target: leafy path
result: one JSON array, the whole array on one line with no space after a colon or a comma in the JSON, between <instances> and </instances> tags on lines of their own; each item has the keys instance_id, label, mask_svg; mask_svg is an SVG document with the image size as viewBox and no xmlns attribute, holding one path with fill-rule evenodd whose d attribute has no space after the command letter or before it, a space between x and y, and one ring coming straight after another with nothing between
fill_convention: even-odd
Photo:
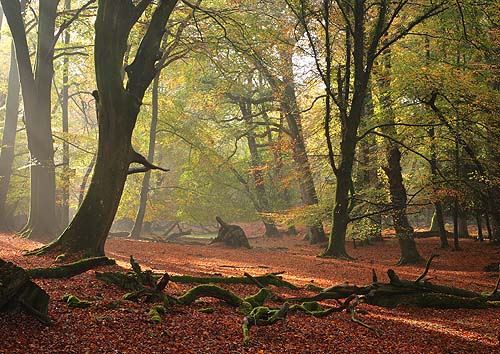
<instances>
[{"instance_id":1,"label":"leafy path","mask_svg":"<svg viewBox=\"0 0 500 354\"><path fill-rule=\"evenodd\" d=\"M301 313L291 313L286 322L264 327L252 327L250 344L243 347L241 329L242 316L223 303L216 300L208 299L168 313L161 324L152 324L147 313L151 305L131 303L120 299L124 291L102 283L95 278L93 270L67 280L36 280L51 295L49 313L55 323L47 328L24 314L0 314L0 353L300 353L499 353L500 309L476 310L439 310L404 308L384 309L363 304L359 307L369 312L360 319L379 330L382 336L378 337L371 331L352 323L348 314L335 313L325 318L313 318ZM143 266L173 274L210 275L241 275L245 272L255 275L285 270L284 279L302 286L314 279L314 284L324 287L347 281L360 285L371 281L371 269L375 268L381 281L385 280L385 271L398 260L398 247L396 241L390 240L371 246L348 250L357 260L353 262L317 258L320 248L309 245L298 236L274 240L251 238L252 250L235 250L218 246L190 246L111 239L107 245L106 253L127 268L130 254ZM437 250L438 239L433 238L416 241L423 257L438 252L441 256L434 261L428 275L435 283L455 286L476 291L491 291L496 281L497 273L483 272L484 265L500 260L500 249L470 240L462 241L463 251L458 252ZM33 249L38 244L0 234L0 257L26 267L49 266L54 261L47 258L22 256L22 250ZM88 309L70 308L58 299L68 292L93 303ZM401 277L413 279L422 272L423 265L400 267L396 270ZM231 285L226 287L241 296L256 293L256 287L251 285ZM188 285L170 283L165 291L177 296L189 289ZM272 289L284 296L301 296L309 292ZM117 266L99 267L99 271L118 270ZM213 307L214 313L200 313L199 309Z\"/></svg>"}]
</instances>

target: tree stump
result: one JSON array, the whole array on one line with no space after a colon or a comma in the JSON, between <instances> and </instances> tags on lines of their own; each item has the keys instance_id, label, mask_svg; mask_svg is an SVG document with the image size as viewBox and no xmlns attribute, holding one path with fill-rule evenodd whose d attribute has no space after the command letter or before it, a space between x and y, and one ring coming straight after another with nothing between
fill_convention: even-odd
<instances>
[{"instance_id":1,"label":"tree stump","mask_svg":"<svg viewBox=\"0 0 500 354\"><path fill-rule=\"evenodd\" d=\"M0 311L14 311L20 308L33 316L43 323L50 323L51 321L48 315L48 306L49 298L48 294L37 285L31 281L27 272L23 269L10 262L6 262L0 259Z\"/></svg>"},{"instance_id":2,"label":"tree stump","mask_svg":"<svg viewBox=\"0 0 500 354\"><path fill-rule=\"evenodd\" d=\"M216 219L220 226L217 237L213 239L210 243L211 244L219 242L224 243L224 244L235 248L239 248L243 247L247 248L251 248L245 233L241 227L237 225L233 225L225 223L221 218L217 216Z\"/></svg>"}]
</instances>

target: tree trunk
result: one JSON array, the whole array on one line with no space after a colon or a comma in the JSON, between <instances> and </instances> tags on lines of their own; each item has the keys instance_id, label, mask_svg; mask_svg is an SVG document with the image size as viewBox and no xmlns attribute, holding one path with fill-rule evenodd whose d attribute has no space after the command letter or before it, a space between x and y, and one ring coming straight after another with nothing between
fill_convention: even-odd
<instances>
[{"instance_id":1,"label":"tree trunk","mask_svg":"<svg viewBox=\"0 0 500 354\"><path fill-rule=\"evenodd\" d=\"M458 236L462 238L469 238L470 236L468 230L468 225L467 216L463 209L461 208L459 209L458 218Z\"/></svg>"},{"instance_id":2,"label":"tree trunk","mask_svg":"<svg viewBox=\"0 0 500 354\"><path fill-rule=\"evenodd\" d=\"M14 151L19 110L20 85L14 45L12 41L11 48L11 54L8 84L8 88L6 106L5 122L3 131L1 152L0 153L0 231L6 232L10 231L8 225L7 214L8 214L6 202L12 171L12 166L14 158Z\"/></svg>"},{"instance_id":3,"label":"tree trunk","mask_svg":"<svg viewBox=\"0 0 500 354\"><path fill-rule=\"evenodd\" d=\"M401 171L401 154L398 145L390 139L397 138L397 132L394 124L396 121L394 112L392 108L392 101L390 93L391 76L392 72L391 63L391 52L387 50L382 59L382 64L379 69L381 70L377 82L381 92L380 97L381 108L385 117L386 126L381 129L386 137L386 154L387 166L383 168L388 178L391 203L391 212L396 235L399 241L401 255L398 265L418 263L422 260L417 250L414 238L414 231L409 222L406 211L407 197L407 192L404 183Z\"/></svg>"},{"instance_id":4,"label":"tree trunk","mask_svg":"<svg viewBox=\"0 0 500 354\"><path fill-rule=\"evenodd\" d=\"M485 241L484 240L483 233L482 219L482 216L480 212L476 212L476 220L478 236L478 240L481 242Z\"/></svg>"},{"instance_id":5,"label":"tree trunk","mask_svg":"<svg viewBox=\"0 0 500 354\"><path fill-rule=\"evenodd\" d=\"M139 239L142 231L147 204L150 181L151 171L147 171L144 176L142 182L140 196L140 201L138 210L132 231L130 233L130 237L133 239ZM152 163L154 160L154 156L156 140L156 135L158 119L158 100L159 78L160 73L158 73L153 80L152 91L152 114L149 138L148 159Z\"/></svg>"},{"instance_id":6,"label":"tree trunk","mask_svg":"<svg viewBox=\"0 0 500 354\"><path fill-rule=\"evenodd\" d=\"M381 188L377 170L379 165L375 162L378 148L375 135L369 134L359 141L357 161L356 178L356 183L355 190L367 193L360 196L366 199L375 199L369 195ZM361 219L360 221L354 223L352 233L355 238L368 243L372 240L382 240L381 227L382 218L380 214L376 214L370 217ZM369 127L374 121L374 108L371 88L368 87L364 105L363 114L362 129L369 129ZM361 207L360 213L365 214L371 214L377 212L378 207L371 203L365 203ZM378 204L378 199L373 201Z\"/></svg>"},{"instance_id":7,"label":"tree trunk","mask_svg":"<svg viewBox=\"0 0 500 354\"><path fill-rule=\"evenodd\" d=\"M273 221L268 218L265 214L270 211L268 198L265 185L264 175L262 169L262 163L258 149L256 138L254 132L250 130L246 137L250 155L250 165L253 178L256 198L254 203L257 211L260 215L265 226L265 232L264 236L271 237L278 236L279 232ZM252 123L252 116L251 103L241 101L239 105L244 119L251 128Z\"/></svg>"},{"instance_id":8,"label":"tree trunk","mask_svg":"<svg viewBox=\"0 0 500 354\"><path fill-rule=\"evenodd\" d=\"M401 155L397 146L393 145L387 152L388 167L383 168L388 178L390 191L392 208L392 216L397 238L398 238L401 252L401 256L398 265L419 263L422 259L417 250L413 234L414 230L409 223L406 212L407 195L403 182L401 171L400 161Z\"/></svg>"},{"instance_id":9,"label":"tree trunk","mask_svg":"<svg viewBox=\"0 0 500 354\"><path fill-rule=\"evenodd\" d=\"M29 49L27 43L21 11L21 4L17 1L0 0L8 22L16 48L16 53L23 97L27 136L31 160L30 162L31 182L30 216L22 234L28 237L44 241L51 240L57 231L55 195L55 175L54 156L51 126L51 89L53 74L53 44L58 0L51 1L47 0L39 2L38 35L35 74L32 70Z\"/></svg>"},{"instance_id":10,"label":"tree trunk","mask_svg":"<svg viewBox=\"0 0 500 354\"><path fill-rule=\"evenodd\" d=\"M439 231L440 239L440 248L445 249L449 248L447 237L447 233L445 228L443 212L441 201L438 200L434 202L435 210L432 220L431 225L431 231ZM436 183L438 177L437 170L436 146L435 143L435 131L434 126L428 129L428 133L430 140L430 150L431 148L430 164L432 179L434 193L437 190Z\"/></svg>"},{"instance_id":11,"label":"tree trunk","mask_svg":"<svg viewBox=\"0 0 500 354\"><path fill-rule=\"evenodd\" d=\"M286 119L291 136L293 148L293 157L297 170L299 187L302 200L305 206L313 205L317 205L319 201L315 187L314 181L307 154L302 131L300 111L298 105L293 78L292 63L291 55L287 58L288 72L281 88L282 92L278 95L280 101L281 109ZM309 242L312 244L328 241L324 231L322 221L318 219L310 225L307 225Z\"/></svg>"},{"instance_id":12,"label":"tree trunk","mask_svg":"<svg viewBox=\"0 0 500 354\"><path fill-rule=\"evenodd\" d=\"M67 227L69 223L69 212L70 204L69 200L70 196L70 186L71 182L70 177L70 164L68 136L69 130L69 61L69 57L64 55L63 62L63 79L61 94L62 127L62 131L65 138L63 142L63 172L61 177L62 183L61 187L62 191L62 197L60 222L63 229ZM65 46L68 46L70 42L70 33L67 29L64 34L63 42ZM68 12L71 8L71 0L65 0L64 5L64 10Z\"/></svg>"},{"instance_id":13,"label":"tree trunk","mask_svg":"<svg viewBox=\"0 0 500 354\"><path fill-rule=\"evenodd\" d=\"M123 60L130 31L145 9L138 4L136 8L131 1L100 0L95 25L95 44L94 51L96 75L98 91L94 93L97 101L99 137L97 158L90 186L82 204L68 227L57 240L33 253L43 253L54 249L64 252L80 252L87 256L104 256L104 245L117 210L127 176L132 171L128 169L131 162L138 162L144 165L144 169L135 170L132 172L144 172L151 168L159 169L133 150L131 143L131 137L145 92L147 88L157 73L155 66L158 59L158 53L165 26L177 1L164 0L159 2L155 9L145 34L141 41L133 63L126 68L128 79L126 88L123 87L121 72Z\"/></svg>"},{"instance_id":14,"label":"tree trunk","mask_svg":"<svg viewBox=\"0 0 500 354\"><path fill-rule=\"evenodd\" d=\"M89 164L87 167L85 174L82 179L80 186L78 200L78 208L82 203L85 195L87 183L90 176L94 168L96 160L97 154L93 154L93 155Z\"/></svg>"}]
</instances>

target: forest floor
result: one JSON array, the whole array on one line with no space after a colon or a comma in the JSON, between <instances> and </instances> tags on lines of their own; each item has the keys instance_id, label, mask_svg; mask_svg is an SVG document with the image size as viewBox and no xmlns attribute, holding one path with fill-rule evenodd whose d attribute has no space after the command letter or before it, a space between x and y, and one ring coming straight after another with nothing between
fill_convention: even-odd
<instances>
[{"instance_id":1,"label":"forest floor","mask_svg":"<svg viewBox=\"0 0 500 354\"><path fill-rule=\"evenodd\" d=\"M285 323L279 322L270 326L252 327L250 331L250 344L242 345L242 315L221 301L205 298L189 306L176 308L166 314L161 324L152 323L148 314L149 304L133 303L120 299L127 292L99 281L92 270L67 280L39 280L35 281L51 295L49 314L55 323L47 327L25 314L0 314L0 353L283 353L499 353L500 309L474 310L439 310L401 307L388 309L362 304L358 307L368 312L359 318L380 332L379 338L370 330L352 322L350 316L344 312L332 314L323 318L315 318L300 312L290 313ZM299 285L312 283L324 287L345 282L361 285L371 282L371 269L375 269L381 281L387 281L386 270L393 267L402 279L415 279L422 271L425 265L394 267L399 255L398 242L393 239L354 249L350 242L347 252L357 260L351 261L317 258L322 248L310 245L299 235L270 240L255 236L262 230L247 228L252 249L230 249L220 245L184 245L115 239L107 240L106 254L118 262L117 266L99 267L100 271L118 270L120 266L129 269L128 259L131 254L143 267L172 274L241 276L245 272L255 275L284 271L283 279ZM417 239L418 249L425 258L436 252L441 256L433 261L429 275L434 283L459 287L479 292L492 290L498 277L498 272L486 272L482 269L491 262L500 262L500 248L469 239L461 241L462 251L438 250L438 238ZM38 247L37 243L7 235L0 235L0 258L16 263L23 267L48 266L55 263L47 257L23 256L23 251ZM70 308L59 299L69 293L93 302L89 308ZM231 285L226 287L242 297L257 292L256 285ZM178 296L193 286L169 282L166 292ZM305 290L296 291L273 288L273 292L286 296L298 296L312 293ZM215 309L213 313L203 313L198 310L209 307Z\"/></svg>"}]
</instances>

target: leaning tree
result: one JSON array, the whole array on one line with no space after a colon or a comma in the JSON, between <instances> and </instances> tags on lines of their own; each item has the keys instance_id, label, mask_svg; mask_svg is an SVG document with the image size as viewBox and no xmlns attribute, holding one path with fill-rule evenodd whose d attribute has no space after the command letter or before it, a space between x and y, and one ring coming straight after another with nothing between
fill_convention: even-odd
<instances>
[{"instance_id":1,"label":"leaning tree","mask_svg":"<svg viewBox=\"0 0 500 354\"><path fill-rule=\"evenodd\" d=\"M42 253L53 250L60 252L82 253L86 256L104 254L104 245L118 207L126 179L129 174L148 171L152 169L167 170L150 163L145 157L135 151L130 142L145 92L159 69L160 47L167 22L178 0L159 0L155 6L152 0L131 1L99 0L95 28L95 68L97 84L97 90L93 93L96 100L98 120L99 136L97 155L93 176L87 193L79 209L67 229L54 241L33 253ZM133 62L125 68L128 80L125 85L122 78L123 63L131 30L150 6L152 14L147 29L142 37ZM133 163L137 163L141 167L129 167Z\"/></svg>"}]
</instances>

